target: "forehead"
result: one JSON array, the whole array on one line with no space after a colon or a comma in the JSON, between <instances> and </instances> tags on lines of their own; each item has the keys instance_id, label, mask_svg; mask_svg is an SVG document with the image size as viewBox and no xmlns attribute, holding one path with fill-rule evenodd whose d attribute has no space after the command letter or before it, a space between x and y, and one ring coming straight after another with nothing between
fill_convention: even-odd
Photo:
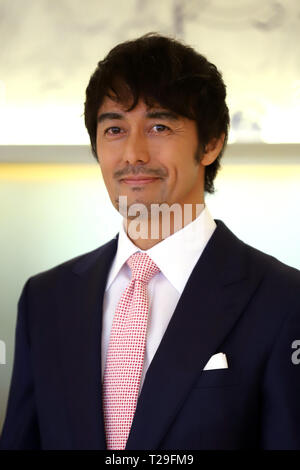
<instances>
[{"instance_id":1,"label":"forehead","mask_svg":"<svg viewBox=\"0 0 300 470\"><path fill-rule=\"evenodd\" d=\"M102 103L98 109L98 116L102 112L110 110L119 111L123 113L126 113L132 102L125 102L127 103L116 101L107 96L105 96ZM164 106L162 106L157 102L152 101L151 107L150 105L149 107L141 97L138 101L136 106L130 112L138 110L145 111L156 109L168 109Z\"/></svg>"}]
</instances>

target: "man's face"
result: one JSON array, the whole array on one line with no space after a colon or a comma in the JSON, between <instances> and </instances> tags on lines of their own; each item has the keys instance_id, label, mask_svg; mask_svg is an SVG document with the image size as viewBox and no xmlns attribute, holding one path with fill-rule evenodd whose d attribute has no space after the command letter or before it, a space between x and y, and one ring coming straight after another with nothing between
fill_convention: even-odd
<instances>
[{"instance_id":1,"label":"man's face","mask_svg":"<svg viewBox=\"0 0 300 470\"><path fill-rule=\"evenodd\" d=\"M166 203L170 205L177 202L182 206L186 203L203 203L203 193L204 168L202 164L196 163L195 158L198 148L198 140L196 122L181 116L176 115L158 105L148 109L144 101L140 100L135 108L129 112L125 112L123 105L106 97L98 111L97 144L97 153L103 176L111 201L118 210L119 196L127 196L127 206L136 203L144 203L149 210L151 204L157 204Z\"/></svg>"}]
</instances>

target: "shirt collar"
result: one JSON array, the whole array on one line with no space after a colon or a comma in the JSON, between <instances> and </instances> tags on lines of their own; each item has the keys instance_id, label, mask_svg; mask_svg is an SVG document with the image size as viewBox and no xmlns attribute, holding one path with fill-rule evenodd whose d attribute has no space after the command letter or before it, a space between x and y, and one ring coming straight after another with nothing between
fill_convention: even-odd
<instances>
[{"instance_id":1,"label":"shirt collar","mask_svg":"<svg viewBox=\"0 0 300 470\"><path fill-rule=\"evenodd\" d=\"M163 240L147 250L141 250L133 243L127 235L122 221L119 234L117 251L109 273L106 286L106 290L108 289L118 274L124 264L131 255L138 251L146 252L156 264L163 274L176 289L181 294L192 271L216 227L216 224L209 211L206 205L205 205L199 216L193 221Z\"/></svg>"}]
</instances>

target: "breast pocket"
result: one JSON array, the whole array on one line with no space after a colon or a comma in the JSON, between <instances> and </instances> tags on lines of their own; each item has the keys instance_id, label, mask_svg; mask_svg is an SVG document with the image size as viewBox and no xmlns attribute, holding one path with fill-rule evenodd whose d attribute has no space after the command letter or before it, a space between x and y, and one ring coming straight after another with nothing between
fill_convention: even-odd
<instances>
[{"instance_id":1,"label":"breast pocket","mask_svg":"<svg viewBox=\"0 0 300 470\"><path fill-rule=\"evenodd\" d=\"M226 368L228 369L221 369L203 370L197 380L194 386L195 388L218 387L227 387L236 386L241 383L241 377L239 371Z\"/></svg>"}]
</instances>

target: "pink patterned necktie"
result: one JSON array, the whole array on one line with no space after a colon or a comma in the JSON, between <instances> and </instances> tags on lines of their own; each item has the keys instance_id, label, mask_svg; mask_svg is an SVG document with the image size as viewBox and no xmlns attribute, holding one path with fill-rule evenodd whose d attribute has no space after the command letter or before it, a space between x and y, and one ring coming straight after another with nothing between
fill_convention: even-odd
<instances>
[{"instance_id":1,"label":"pink patterned necktie","mask_svg":"<svg viewBox=\"0 0 300 470\"><path fill-rule=\"evenodd\" d=\"M147 285L151 278L160 270L147 254L143 252L137 252L126 261L132 272L131 281L123 293L118 304L114 315L110 337L103 382L103 407L107 449L120 450L125 449L137 403L144 358L148 313L149 306L147 290Z\"/></svg>"}]
</instances>

